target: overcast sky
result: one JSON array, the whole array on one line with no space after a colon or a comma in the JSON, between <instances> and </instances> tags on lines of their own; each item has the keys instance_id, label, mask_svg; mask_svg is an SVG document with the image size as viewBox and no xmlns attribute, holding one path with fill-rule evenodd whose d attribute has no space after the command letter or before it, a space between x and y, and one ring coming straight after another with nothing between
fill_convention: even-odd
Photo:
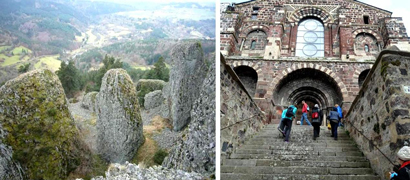
<instances>
[{"instance_id":1,"label":"overcast sky","mask_svg":"<svg viewBox=\"0 0 410 180\"><path fill-rule=\"evenodd\" d=\"M146 2L157 3L163 3L180 2L189 2L206 3L216 3L216 0L104 0L102 1L107 1L123 3L128 3L141 2L148 3ZM94 0L96 1L98 0Z\"/></svg>"},{"instance_id":2,"label":"overcast sky","mask_svg":"<svg viewBox=\"0 0 410 180\"><path fill-rule=\"evenodd\" d=\"M358 0L361 2L375 6L388 11L393 12L392 17L402 17L407 31L408 36L409 35L410 29L410 0ZM221 2L233 2L237 3L241 2L245 2L248 0L221 0Z\"/></svg>"}]
</instances>

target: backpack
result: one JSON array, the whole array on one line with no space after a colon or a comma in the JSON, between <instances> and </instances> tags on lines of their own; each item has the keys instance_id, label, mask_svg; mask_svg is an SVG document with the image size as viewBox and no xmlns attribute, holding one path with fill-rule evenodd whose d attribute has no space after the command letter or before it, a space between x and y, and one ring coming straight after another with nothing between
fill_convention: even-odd
<instances>
[{"instance_id":1,"label":"backpack","mask_svg":"<svg viewBox=\"0 0 410 180\"><path fill-rule=\"evenodd\" d=\"M312 122L318 123L319 121L320 123L319 115L319 111L317 109L313 109L312 114L311 118L312 116Z\"/></svg>"},{"instance_id":2,"label":"backpack","mask_svg":"<svg viewBox=\"0 0 410 180\"><path fill-rule=\"evenodd\" d=\"M312 111L312 118L315 119L319 118L319 113L316 111Z\"/></svg>"},{"instance_id":3,"label":"backpack","mask_svg":"<svg viewBox=\"0 0 410 180\"><path fill-rule=\"evenodd\" d=\"M286 117L292 118L294 115L293 111L293 107L288 107L286 114Z\"/></svg>"}]
</instances>

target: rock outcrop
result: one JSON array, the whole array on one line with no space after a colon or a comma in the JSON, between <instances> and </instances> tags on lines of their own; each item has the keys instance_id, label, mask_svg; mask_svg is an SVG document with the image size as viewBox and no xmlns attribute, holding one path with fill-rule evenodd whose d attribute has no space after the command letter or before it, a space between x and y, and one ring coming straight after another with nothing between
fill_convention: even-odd
<instances>
[{"instance_id":1,"label":"rock outcrop","mask_svg":"<svg viewBox=\"0 0 410 180\"><path fill-rule=\"evenodd\" d=\"M82 107L93 112L96 112L96 99L98 92L97 92L93 91L95 92L90 92L85 95L84 96L81 103L81 107Z\"/></svg>"},{"instance_id":2,"label":"rock outcrop","mask_svg":"<svg viewBox=\"0 0 410 180\"><path fill-rule=\"evenodd\" d=\"M13 151L11 147L6 145L1 142L7 135L7 134L3 129L3 128L0 123L0 179L15 180L22 180L23 178L24 173L21 167L20 163L16 162L12 159Z\"/></svg>"},{"instance_id":3,"label":"rock outcrop","mask_svg":"<svg viewBox=\"0 0 410 180\"><path fill-rule=\"evenodd\" d=\"M199 97L196 99L190 112L190 116L192 119L189 125L186 141L179 139L177 144L171 151L168 157L164 161L162 165L166 167L180 169L187 171L191 171L198 172L203 174L210 175L215 173L215 99L215 64L211 64L206 77L203 82L202 86L200 86Z\"/></svg>"},{"instance_id":4,"label":"rock outcrop","mask_svg":"<svg viewBox=\"0 0 410 180\"><path fill-rule=\"evenodd\" d=\"M8 82L0 88L0 122L4 130L1 140L5 145L2 149L7 148L6 146L12 146L12 158L7 161L15 161L20 163L25 172L26 179L66 179L69 173L76 169L83 161L87 161L87 158L90 154L78 137L78 130L75 125L68 108L66 97L62 86L57 76L49 70L37 70L22 75ZM0 151L10 157L11 151ZM13 168L13 164L9 168ZM19 171L17 170L10 173Z\"/></svg>"},{"instance_id":5,"label":"rock outcrop","mask_svg":"<svg viewBox=\"0 0 410 180\"><path fill-rule=\"evenodd\" d=\"M163 104L164 102L164 98L161 90L156 90L154 91L149 93L145 95L144 99L144 107L147 109L152 109L157 107Z\"/></svg>"},{"instance_id":6,"label":"rock outcrop","mask_svg":"<svg viewBox=\"0 0 410 180\"><path fill-rule=\"evenodd\" d=\"M97 125L97 132L98 136L97 145L99 151L102 157L109 162L116 163L123 163L130 160L135 154L139 146L144 142L143 129L143 125L140 113L140 109L137 98L136 89L130 77L124 69L111 69L104 75L100 91L97 97L97 112L98 116Z\"/></svg>"},{"instance_id":7,"label":"rock outcrop","mask_svg":"<svg viewBox=\"0 0 410 180\"><path fill-rule=\"evenodd\" d=\"M156 166L148 168L141 168L137 165L129 163L124 164L126 165L112 164L109 169L106 173L106 177L99 176L91 179L94 180L112 180L135 179L159 180L202 180L205 178L201 174L195 173L190 173L179 170L171 169L167 169L160 166Z\"/></svg>"},{"instance_id":8,"label":"rock outcrop","mask_svg":"<svg viewBox=\"0 0 410 180\"><path fill-rule=\"evenodd\" d=\"M140 105L145 107L145 109L150 109L146 107L145 106L145 97L147 94L156 90L162 90L163 88L167 83L162 80L150 79L140 79L137 83L136 88L137 92L138 100L140 103Z\"/></svg>"},{"instance_id":9,"label":"rock outcrop","mask_svg":"<svg viewBox=\"0 0 410 180\"><path fill-rule=\"evenodd\" d=\"M183 128L190 122L191 118L190 112L191 112L194 101L199 97L199 89L203 81L203 79L206 75L207 69L203 56L203 52L200 43L181 43L172 50L171 55L171 61L172 67L170 73L170 80L163 91L165 97L170 105L170 118L173 122L173 127L175 131L179 131Z\"/></svg>"}]
</instances>

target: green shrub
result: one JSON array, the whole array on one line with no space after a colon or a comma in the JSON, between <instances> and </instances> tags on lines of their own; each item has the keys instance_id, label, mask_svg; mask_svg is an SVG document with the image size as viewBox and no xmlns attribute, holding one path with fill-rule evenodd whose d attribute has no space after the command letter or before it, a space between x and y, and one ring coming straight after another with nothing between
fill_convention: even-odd
<instances>
[{"instance_id":1,"label":"green shrub","mask_svg":"<svg viewBox=\"0 0 410 180\"><path fill-rule=\"evenodd\" d=\"M138 99L140 106L143 107L144 105L144 99L145 95L153 91L158 90L162 90L166 83L164 81L160 80L154 80L140 79L138 82L136 87Z\"/></svg>"},{"instance_id":2,"label":"green shrub","mask_svg":"<svg viewBox=\"0 0 410 180\"><path fill-rule=\"evenodd\" d=\"M155 153L155 154L153 158L154 162L158 164L159 165L161 165L166 156L168 156L168 152L164 151L166 150L161 149L159 150Z\"/></svg>"}]
</instances>

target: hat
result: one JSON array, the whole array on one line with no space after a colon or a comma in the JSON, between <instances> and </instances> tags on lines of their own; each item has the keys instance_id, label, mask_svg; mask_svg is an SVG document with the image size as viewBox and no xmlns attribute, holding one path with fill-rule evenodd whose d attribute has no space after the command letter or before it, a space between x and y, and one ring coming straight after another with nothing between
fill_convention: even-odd
<instances>
[{"instance_id":1,"label":"hat","mask_svg":"<svg viewBox=\"0 0 410 180\"><path fill-rule=\"evenodd\" d=\"M404 161L410 161L410 148L409 146L405 146L403 147L399 150L397 154L398 158Z\"/></svg>"},{"instance_id":2,"label":"hat","mask_svg":"<svg viewBox=\"0 0 410 180\"><path fill-rule=\"evenodd\" d=\"M317 104L315 104L314 107L319 108L319 105Z\"/></svg>"}]
</instances>

